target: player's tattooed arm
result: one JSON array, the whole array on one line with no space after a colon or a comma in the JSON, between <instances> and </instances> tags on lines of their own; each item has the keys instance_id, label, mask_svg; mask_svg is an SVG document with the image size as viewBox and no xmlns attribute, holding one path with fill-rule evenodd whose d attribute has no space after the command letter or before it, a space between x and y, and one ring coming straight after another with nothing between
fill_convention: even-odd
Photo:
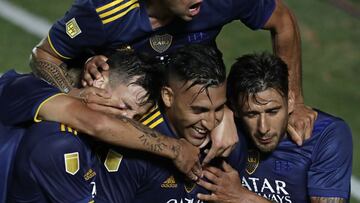
<instances>
[{"instance_id":1,"label":"player's tattooed arm","mask_svg":"<svg viewBox=\"0 0 360 203\"><path fill-rule=\"evenodd\" d=\"M43 39L38 46L33 49L30 60L30 66L34 74L39 77L47 81L51 84L57 87L61 90L66 93L70 91L74 85L74 83L68 73L66 64L53 52L51 48L46 39Z\"/></svg>"},{"instance_id":2,"label":"player's tattooed arm","mask_svg":"<svg viewBox=\"0 0 360 203\"><path fill-rule=\"evenodd\" d=\"M201 165L199 161L199 149L183 139L175 139L170 137L164 136L157 132L145 126L138 122L123 116L116 117L124 123L128 124L130 128L134 127L139 132L137 136L138 139L142 145L146 150L158 155L170 158L178 169L185 174L191 179L196 180L201 176Z\"/></svg>"},{"instance_id":3,"label":"player's tattooed arm","mask_svg":"<svg viewBox=\"0 0 360 203\"><path fill-rule=\"evenodd\" d=\"M335 197L311 197L311 203L343 203L347 202L347 200L343 198Z\"/></svg>"}]
</instances>

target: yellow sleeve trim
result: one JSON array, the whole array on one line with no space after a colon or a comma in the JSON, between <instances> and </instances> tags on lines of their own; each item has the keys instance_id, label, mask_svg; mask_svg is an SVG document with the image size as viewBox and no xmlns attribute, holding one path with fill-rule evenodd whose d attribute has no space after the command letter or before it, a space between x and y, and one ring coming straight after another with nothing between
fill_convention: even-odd
<instances>
[{"instance_id":1,"label":"yellow sleeve trim","mask_svg":"<svg viewBox=\"0 0 360 203\"><path fill-rule=\"evenodd\" d=\"M51 99L57 96L62 95L67 95L64 93L60 93L56 94L48 98L41 103L38 107L35 114L34 118L34 122L41 122L42 120L38 118L38 114L42 106Z\"/></svg>"},{"instance_id":2,"label":"yellow sleeve trim","mask_svg":"<svg viewBox=\"0 0 360 203\"><path fill-rule=\"evenodd\" d=\"M129 0L131 1L127 2L126 3L119 6L118 7L106 12L99 15L100 18L104 18L109 16L123 9L128 7L134 3L138 1L136 0Z\"/></svg>"},{"instance_id":3,"label":"yellow sleeve trim","mask_svg":"<svg viewBox=\"0 0 360 203\"><path fill-rule=\"evenodd\" d=\"M150 125L149 128L153 129L154 128L158 125L164 121L164 120L162 117L155 122Z\"/></svg>"},{"instance_id":4,"label":"yellow sleeve trim","mask_svg":"<svg viewBox=\"0 0 360 203\"><path fill-rule=\"evenodd\" d=\"M140 7L139 3L135 3L126 10L125 11L114 16L105 20L102 20L103 24L106 24L111 22L119 18L120 18L125 15L129 12L135 8Z\"/></svg>"},{"instance_id":5,"label":"yellow sleeve trim","mask_svg":"<svg viewBox=\"0 0 360 203\"><path fill-rule=\"evenodd\" d=\"M116 0L110 3L100 7L96 9L96 12L100 12L105 10L111 7L121 3L122 2L124 1L122 0Z\"/></svg>"},{"instance_id":6,"label":"yellow sleeve trim","mask_svg":"<svg viewBox=\"0 0 360 203\"><path fill-rule=\"evenodd\" d=\"M54 47L51 41L50 36L48 33L48 43L49 41L50 46L55 53L62 58L67 59L72 59L69 57L67 57L60 54Z\"/></svg>"},{"instance_id":7,"label":"yellow sleeve trim","mask_svg":"<svg viewBox=\"0 0 360 203\"><path fill-rule=\"evenodd\" d=\"M160 111L158 111L155 113L150 117L141 123L144 125L147 125L148 124L152 121L157 117L160 115Z\"/></svg>"}]
</instances>

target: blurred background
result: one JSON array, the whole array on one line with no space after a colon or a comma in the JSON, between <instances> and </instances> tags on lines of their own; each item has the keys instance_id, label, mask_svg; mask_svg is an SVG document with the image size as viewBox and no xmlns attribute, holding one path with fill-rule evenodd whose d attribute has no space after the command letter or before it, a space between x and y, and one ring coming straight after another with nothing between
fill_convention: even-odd
<instances>
[{"instance_id":1,"label":"blurred background","mask_svg":"<svg viewBox=\"0 0 360 203\"><path fill-rule=\"evenodd\" d=\"M354 146L352 188L352 197L351 202L360 203L360 97L360 0L284 0L297 16L302 38L303 86L306 104L340 117L347 121L352 130ZM20 72L30 72L28 65L28 59L31 50L47 32L52 22L61 17L72 4L73 0L14 0L8 1L0 0L0 74L10 69L14 69ZM253 32L239 22L233 22L225 27L218 38L219 48L223 51L225 61L228 67L233 63L235 59L242 54L266 50L271 51L270 34L266 31Z\"/></svg>"}]
</instances>

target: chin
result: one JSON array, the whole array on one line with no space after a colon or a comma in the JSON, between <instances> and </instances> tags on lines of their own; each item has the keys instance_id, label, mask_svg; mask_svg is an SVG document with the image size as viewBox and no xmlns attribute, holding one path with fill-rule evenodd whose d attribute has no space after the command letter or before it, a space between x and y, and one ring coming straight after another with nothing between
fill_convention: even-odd
<instances>
[{"instance_id":1,"label":"chin","mask_svg":"<svg viewBox=\"0 0 360 203\"><path fill-rule=\"evenodd\" d=\"M273 145L272 143L268 145L265 145L257 144L257 148L262 152L265 153L269 153L275 150L276 146L277 145Z\"/></svg>"}]
</instances>

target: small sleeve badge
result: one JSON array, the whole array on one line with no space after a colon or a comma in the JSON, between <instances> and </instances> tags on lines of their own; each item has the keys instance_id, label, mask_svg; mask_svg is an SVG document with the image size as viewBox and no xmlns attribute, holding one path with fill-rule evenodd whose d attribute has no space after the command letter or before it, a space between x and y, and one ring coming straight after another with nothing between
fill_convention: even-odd
<instances>
[{"instance_id":1,"label":"small sleeve badge","mask_svg":"<svg viewBox=\"0 0 360 203\"><path fill-rule=\"evenodd\" d=\"M77 152L73 152L75 153L68 153L64 154L65 168L66 172L72 175L74 175L78 172L80 167L79 164L79 153Z\"/></svg>"},{"instance_id":2,"label":"small sleeve badge","mask_svg":"<svg viewBox=\"0 0 360 203\"><path fill-rule=\"evenodd\" d=\"M66 31L67 35L71 38L74 38L82 32L75 19L76 18L73 18L67 22L66 25Z\"/></svg>"}]
</instances>

